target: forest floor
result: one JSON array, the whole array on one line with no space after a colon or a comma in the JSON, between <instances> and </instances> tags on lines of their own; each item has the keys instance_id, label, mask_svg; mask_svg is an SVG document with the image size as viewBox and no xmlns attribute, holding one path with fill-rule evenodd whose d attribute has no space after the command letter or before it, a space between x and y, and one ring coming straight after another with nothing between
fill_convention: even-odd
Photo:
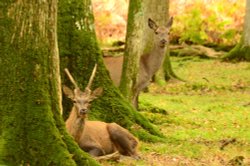
<instances>
[{"instance_id":1,"label":"forest floor","mask_svg":"<svg viewBox=\"0 0 250 166\"><path fill-rule=\"evenodd\" d=\"M125 159L118 162L104 162L103 165L157 166L218 166L238 164L243 163L250 166L250 63L243 62L237 63L228 63L213 59L213 60L188 57L171 57L172 65L175 72L179 77L186 80L186 82L172 81L163 86L157 86L153 84L149 87L149 92L141 94L140 99L140 106L144 107L148 105L166 110L166 112L147 110L141 111L146 117L164 133L167 141L155 143L141 142L139 150L142 159L139 160Z\"/></svg>"}]
</instances>

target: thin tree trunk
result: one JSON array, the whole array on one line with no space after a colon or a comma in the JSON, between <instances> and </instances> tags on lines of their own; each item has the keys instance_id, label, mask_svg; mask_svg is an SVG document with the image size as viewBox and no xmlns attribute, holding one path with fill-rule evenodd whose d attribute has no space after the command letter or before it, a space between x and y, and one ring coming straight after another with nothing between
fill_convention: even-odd
<instances>
[{"instance_id":1,"label":"thin tree trunk","mask_svg":"<svg viewBox=\"0 0 250 166\"><path fill-rule=\"evenodd\" d=\"M128 101L132 101L135 91L133 91L133 87L135 86L137 79L137 74L139 71L139 63L140 55L142 55L144 50L143 33L144 31L145 33L144 27L145 29L144 22L145 24L143 5L143 1L137 0L130 0L129 4L128 19L127 27L126 42L126 46L124 56L123 67L121 79L119 88L122 93L128 100Z\"/></svg>"}]
</instances>

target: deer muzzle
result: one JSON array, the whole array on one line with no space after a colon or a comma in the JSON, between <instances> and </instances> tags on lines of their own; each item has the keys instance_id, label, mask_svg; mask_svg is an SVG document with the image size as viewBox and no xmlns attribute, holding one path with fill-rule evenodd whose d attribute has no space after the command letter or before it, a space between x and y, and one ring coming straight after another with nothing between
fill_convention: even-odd
<instances>
[{"instance_id":1,"label":"deer muzzle","mask_svg":"<svg viewBox=\"0 0 250 166\"><path fill-rule=\"evenodd\" d=\"M161 46L165 46L165 45L167 42L167 40L165 39L163 39L160 41L161 45Z\"/></svg>"},{"instance_id":2,"label":"deer muzzle","mask_svg":"<svg viewBox=\"0 0 250 166\"><path fill-rule=\"evenodd\" d=\"M88 110L89 109L80 109L79 112L80 115L83 115L87 114Z\"/></svg>"}]
</instances>

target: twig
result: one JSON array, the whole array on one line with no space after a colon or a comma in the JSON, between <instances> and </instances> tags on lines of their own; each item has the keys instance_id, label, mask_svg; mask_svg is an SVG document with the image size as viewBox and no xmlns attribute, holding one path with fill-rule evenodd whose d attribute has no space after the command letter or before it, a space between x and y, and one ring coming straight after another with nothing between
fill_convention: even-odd
<instances>
[{"instance_id":1,"label":"twig","mask_svg":"<svg viewBox=\"0 0 250 166\"><path fill-rule=\"evenodd\" d=\"M117 152L114 152L114 153L103 156L95 157L95 159L99 161L108 160L115 160L116 161L120 159L120 154L117 150Z\"/></svg>"}]
</instances>

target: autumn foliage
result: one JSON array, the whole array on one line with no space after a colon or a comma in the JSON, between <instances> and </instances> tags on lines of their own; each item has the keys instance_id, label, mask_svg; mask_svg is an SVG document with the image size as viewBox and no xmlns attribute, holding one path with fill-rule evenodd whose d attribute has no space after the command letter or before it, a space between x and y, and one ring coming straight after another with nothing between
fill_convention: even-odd
<instances>
[{"instance_id":1,"label":"autumn foliage","mask_svg":"<svg viewBox=\"0 0 250 166\"><path fill-rule=\"evenodd\" d=\"M245 0L180 0L178 1L170 1L170 14L174 16L175 19L171 34L172 38L172 42L179 43L186 42L188 43L205 44L211 43L227 45L234 45L239 41L243 27L243 19L245 12ZM111 42L117 40L124 40L125 38L128 6L129 0L93 0L93 5L95 17L96 31L99 40L103 43Z\"/></svg>"}]
</instances>

